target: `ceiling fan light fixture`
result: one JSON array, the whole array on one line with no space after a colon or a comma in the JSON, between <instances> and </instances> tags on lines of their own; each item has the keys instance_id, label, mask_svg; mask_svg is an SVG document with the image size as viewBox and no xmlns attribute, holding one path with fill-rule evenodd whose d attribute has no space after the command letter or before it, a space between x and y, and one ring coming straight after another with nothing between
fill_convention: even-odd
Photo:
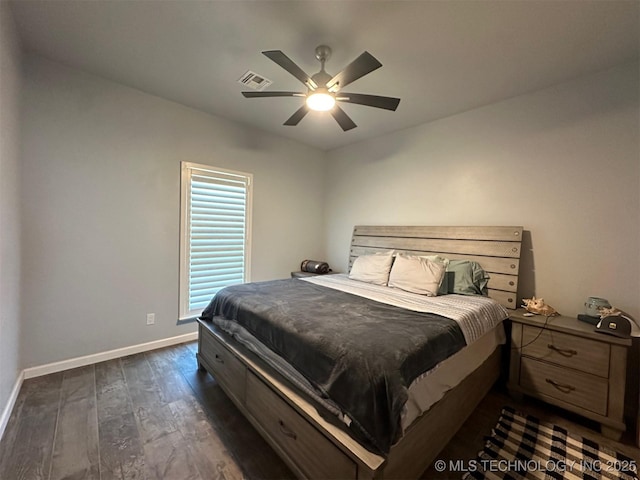
<instances>
[{"instance_id":1,"label":"ceiling fan light fixture","mask_svg":"<svg viewBox=\"0 0 640 480\"><path fill-rule=\"evenodd\" d=\"M311 109L315 111L327 111L331 110L334 106L336 101L334 96L328 93L324 92L315 92L307 96L306 100L307 106Z\"/></svg>"}]
</instances>

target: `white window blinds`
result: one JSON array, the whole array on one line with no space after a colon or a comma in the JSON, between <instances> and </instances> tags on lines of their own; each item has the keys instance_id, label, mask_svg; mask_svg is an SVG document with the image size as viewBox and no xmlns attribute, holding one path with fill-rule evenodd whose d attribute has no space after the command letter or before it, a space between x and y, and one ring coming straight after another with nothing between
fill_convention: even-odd
<instances>
[{"instance_id":1,"label":"white window blinds","mask_svg":"<svg viewBox=\"0 0 640 480\"><path fill-rule=\"evenodd\" d=\"M249 281L248 268L251 195L251 174L230 171L207 166L183 162L182 169L182 193L181 278L180 319L189 318L199 315L217 291L224 287Z\"/></svg>"}]
</instances>

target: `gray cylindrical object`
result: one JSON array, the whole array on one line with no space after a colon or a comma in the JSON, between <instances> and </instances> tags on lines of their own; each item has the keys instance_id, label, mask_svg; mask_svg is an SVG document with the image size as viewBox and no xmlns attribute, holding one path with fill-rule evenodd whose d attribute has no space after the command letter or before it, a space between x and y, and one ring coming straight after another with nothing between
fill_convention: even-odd
<instances>
[{"instance_id":1,"label":"gray cylindrical object","mask_svg":"<svg viewBox=\"0 0 640 480\"><path fill-rule=\"evenodd\" d=\"M330 270L328 263L314 260L303 260L301 264L301 271L306 272L324 274L328 273Z\"/></svg>"}]
</instances>

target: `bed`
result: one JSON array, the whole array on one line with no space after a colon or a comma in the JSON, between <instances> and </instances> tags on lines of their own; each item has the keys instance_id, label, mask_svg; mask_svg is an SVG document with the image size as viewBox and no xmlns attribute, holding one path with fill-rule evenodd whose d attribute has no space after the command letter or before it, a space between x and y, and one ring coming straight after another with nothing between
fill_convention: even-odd
<instances>
[{"instance_id":1,"label":"bed","mask_svg":"<svg viewBox=\"0 0 640 480\"><path fill-rule=\"evenodd\" d=\"M238 303L231 293L217 300L215 310L199 319L198 367L211 373L238 408L300 478L417 478L433 461L495 382L500 372L500 345L505 340L502 325L499 320L474 336L473 329L428 306L416 315L431 315L428 322L416 322L414 313L406 312L403 304L379 304L377 286L366 284L365 293L353 294L353 281L344 275L247 284L234 289L234 296L244 299ZM349 263L350 269L357 258L392 251L405 255L440 255L449 259L477 262L490 276L486 289L491 302L482 297L476 298L484 310L497 303L508 309L515 309L521 248L522 227L445 227L355 226L352 238ZM350 343L350 332L333 335L332 317L349 324L375 347L375 365L397 350L406 351L411 360L402 357L397 365L405 376L398 381L383 372L383 390L368 388L359 375L346 368L337 370L334 365L353 351L357 342ZM390 346L385 354L385 340L357 328L370 328L369 319L389 315L398 331L384 332L389 338L416 337L413 328L430 328L438 335L424 344L436 352L435 361L430 355L428 367L417 353L427 348L414 342ZM307 314L302 324L293 323L298 314L289 306L299 302L308 313L314 305L328 305L314 325ZM286 328L276 323L261 333L263 310L277 313ZM450 307L448 303L466 300L460 295L443 295L428 300ZM305 342L319 337L324 350L311 353ZM351 318L339 310L347 297L359 306L341 307ZM324 330L313 331L310 340L303 337L311 327ZM248 312L239 313L240 320L231 318L245 305ZM449 338L441 349L435 338ZM361 401L350 391L356 391L369 401ZM286 302L287 293L300 300ZM246 334L259 336L257 345ZM405 295L411 303L418 294ZM350 390L344 384L359 386ZM334 369L323 370L324 363ZM459 309L467 310L465 302Z\"/></svg>"}]
</instances>

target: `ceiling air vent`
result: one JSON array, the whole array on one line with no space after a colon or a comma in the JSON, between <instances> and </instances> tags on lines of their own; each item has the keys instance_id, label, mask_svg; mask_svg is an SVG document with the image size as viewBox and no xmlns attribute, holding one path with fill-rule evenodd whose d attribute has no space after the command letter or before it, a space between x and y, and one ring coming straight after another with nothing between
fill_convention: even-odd
<instances>
[{"instance_id":1,"label":"ceiling air vent","mask_svg":"<svg viewBox=\"0 0 640 480\"><path fill-rule=\"evenodd\" d=\"M272 81L267 79L263 76L251 71L247 71L238 81L240 83L254 90L258 90L259 91L264 90L268 86L272 84Z\"/></svg>"}]
</instances>

